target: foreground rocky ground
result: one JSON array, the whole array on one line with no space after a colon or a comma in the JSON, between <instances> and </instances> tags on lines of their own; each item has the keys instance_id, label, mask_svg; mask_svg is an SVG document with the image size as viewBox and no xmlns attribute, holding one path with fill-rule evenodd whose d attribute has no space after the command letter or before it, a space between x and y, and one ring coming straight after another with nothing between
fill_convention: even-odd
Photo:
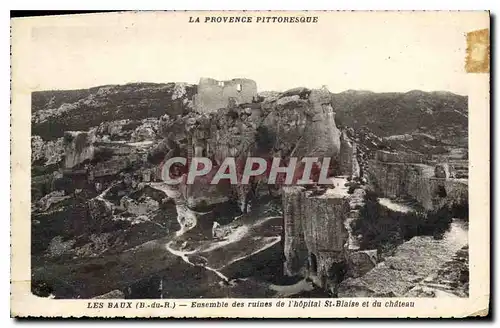
<instances>
[{"instance_id":1,"label":"foreground rocky ground","mask_svg":"<svg viewBox=\"0 0 500 328\"><path fill-rule=\"evenodd\" d=\"M436 239L430 236L417 236L399 246L392 255L387 257L362 277L345 279L341 284L339 296L344 297L440 297L444 296L455 297L468 297L468 231L462 222L456 221L451 226L442 239Z\"/></svg>"}]
</instances>

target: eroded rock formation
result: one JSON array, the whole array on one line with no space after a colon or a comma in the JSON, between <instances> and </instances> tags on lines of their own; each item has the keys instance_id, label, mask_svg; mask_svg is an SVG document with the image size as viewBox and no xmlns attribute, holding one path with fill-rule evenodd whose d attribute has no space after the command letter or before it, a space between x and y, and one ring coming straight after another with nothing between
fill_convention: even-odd
<instances>
[{"instance_id":1,"label":"eroded rock formation","mask_svg":"<svg viewBox=\"0 0 500 328\"><path fill-rule=\"evenodd\" d=\"M298 187L285 187L283 194L283 208L285 237L284 250L286 259L285 266L285 273L289 275L302 275L311 278L320 287L335 290L338 282L340 271L336 268L342 266L346 257L346 250L345 246L348 240L348 234L344 224L345 219L350 210L348 196L344 186L339 185L334 189L329 189L318 195L313 191Z\"/></svg>"},{"instance_id":2,"label":"eroded rock formation","mask_svg":"<svg viewBox=\"0 0 500 328\"><path fill-rule=\"evenodd\" d=\"M94 137L91 133L78 131L67 131L64 138L65 158L65 168L72 168L77 165L85 161L93 158L95 149L93 145Z\"/></svg>"},{"instance_id":3,"label":"eroded rock formation","mask_svg":"<svg viewBox=\"0 0 500 328\"><path fill-rule=\"evenodd\" d=\"M468 198L468 185L467 180L459 179L450 179L442 176L443 170L438 170L438 177L435 176L435 171L434 166L420 163L411 163L406 161L410 159L419 160L419 157L414 158L404 154L393 154L387 155L387 152L377 152L377 159L369 161L369 177L371 181L384 197L395 198L401 198L408 197L417 200L426 210L435 210L447 205L460 204L466 203ZM400 161L398 155L402 155Z\"/></svg>"}]
</instances>

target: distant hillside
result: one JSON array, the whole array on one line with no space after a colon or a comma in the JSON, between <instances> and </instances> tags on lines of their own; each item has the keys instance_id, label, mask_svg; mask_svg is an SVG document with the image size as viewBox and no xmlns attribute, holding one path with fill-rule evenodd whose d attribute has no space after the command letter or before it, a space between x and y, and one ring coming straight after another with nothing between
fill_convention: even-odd
<instances>
[{"instance_id":1,"label":"distant hillside","mask_svg":"<svg viewBox=\"0 0 500 328\"><path fill-rule=\"evenodd\" d=\"M189 101L196 92L196 86L177 83L158 84L150 83L135 83L123 85L111 85L79 90L43 91L32 93L32 134L39 135L46 140L62 137L65 130L86 130L103 122L124 119L140 120L149 117L157 117L167 114L174 116L183 113L186 109Z\"/></svg>"},{"instance_id":2,"label":"distant hillside","mask_svg":"<svg viewBox=\"0 0 500 328\"><path fill-rule=\"evenodd\" d=\"M405 93L376 93L368 91L350 90L332 95L332 105L337 113L336 122L341 127L350 127L356 130L366 130L387 140L392 145L402 143L418 151L424 151L420 146L422 140L434 148L449 145L466 147L468 132L468 114L467 97L447 92L432 92L412 91ZM103 122L125 119L138 120L150 117L159 117L165 114L172 116L184 113L189 110L191 100L196 92L196 85L177 83L156 84L152 83L133 83L124 85L110 85L78 90L44 91L32 93L32 134L41 136L45 140L51 140L62 137L65 130L86 130Z\"/></svg>"},{"instance_id":3,"label":"distant hillside","mask_svg":"<svg viewBox=\"0 0 500 328\"><path fill-rule=\"evenodd\" d=\"M348 90L344 92L332 95L332 104L337 114L336 121L341 126L347 126L356 129L367 128L375 134L381 137L388 137L397 135L414 134L431 136L440 142L455 145L467 146L468 129L468 108L467 97L458 95L448 92L434 92L412 91L405 93L378 93L363 91Z\"/></svg>"}]
</instances>

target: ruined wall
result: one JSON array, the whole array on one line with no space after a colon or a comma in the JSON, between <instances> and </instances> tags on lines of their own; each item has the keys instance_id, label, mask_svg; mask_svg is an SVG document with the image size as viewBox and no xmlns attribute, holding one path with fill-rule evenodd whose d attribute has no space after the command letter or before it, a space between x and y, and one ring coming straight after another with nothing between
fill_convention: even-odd
<instances>
[{"instance_id":1,"label":"ruined wall","mask_svg":"<svg viewBox=\"0 0 500 328\"><path fill-rule=\"evenodd\" d=\"M424 155L412 153L400 152L392 152L379 150L375 152L375 159L382 162L408 163L425 163L426 159Z\"/></svg>"},{"instance_id":2,"label":"ruined wall","mask_svg":"<svg viewBox=\"0 0 500 328\"><path fill-rule=\"evenodd\" d=\"M228 107L230 98L234 99L236 104L251 103L255 96L257 96L257 86L254 80L246 79L241 79L239 78L226 81L219 81L209 78L201 78L198 85L197 93L194 97L194 107L196 111L208 113L209 112L214 112L221 108Z\"/></svg>"}]
</instances>

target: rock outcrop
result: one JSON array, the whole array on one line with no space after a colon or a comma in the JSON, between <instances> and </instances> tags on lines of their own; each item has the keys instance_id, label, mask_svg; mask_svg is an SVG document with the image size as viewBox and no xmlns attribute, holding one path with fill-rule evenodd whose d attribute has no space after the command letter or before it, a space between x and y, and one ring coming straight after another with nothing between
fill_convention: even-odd
<instances>
[{"instance_id":1,"label":"rock outcrop","mask_svg":"<svg viewBox=\"0 0 500 328\"><path fill-rule=\"evenodd\" d=\"M36 136L32 136L31 142L32 148L32 162L39 161L43 161L43 165L50 165L58 163L63 159L64 153L64 145L63 138L59 138L55 140L45 141L39 136L34 135Z\"/></svg>"},{"instance_id":2,"label":"rock outcrop","mask_svg":"<svg viewBox=\"0 0 500 328\"><path fill-rule=\"evenodd\" d=\"M124 196L120 201L120 207L132 214L139 215L144 215L156 210L159 208L159 202L155 200L150 197L146 197L139 202L126 196Z\"/></svg>"},{"instance_id":3,"label":"rock outcrop","mask_svg":"<svg viewBox=\"0 0 500 328\"><path fill-rule=\"evenodd\" d=\"M384 197L395 198L411 198L417 200L426 210L435 210L447 205L460 204L466 203L468 198L468 185L467 180L461 179L451 179L439 177L435 177L436 172L433 166L419 163L394 162L398 157L391 155L390 162L384 160L380 160L383 157L377 157L379 160L373 160L369 161L369 178L376 188ZM438 176L446 175L443 170L438 170ZM403 160L408 158L402 155Z\"/></svg>"},{"instance_id":4,"label":"rock outcrop","mask_svg":"<svg viewBox=\"0 0 500 328\"><path fill-rule=\"evenodd\" d=\"M310 147L305 156L313 156L338 158L340 150L340 132L335 123L335 113L331 104L331 97L330 93L327 89L311 90L309 97L309 101L312 105L312 107L308 114L310 115L311 124L307 126L307 132L304 137L304 144Z\"/></svg>"},{"instance_id":5,"label":"rock outcrop","mask_svg":"<svg viewBox=\"0 0 500 328\"><path fill-rule=\"evenodd\" d=\"M345 261L345 245L348 239L348 234L344 225L344 221L349 211L349 204L348 195L343 186L336 186L335 189L328 189L322 194L317 195L314 191L308 191L300 187L285 187L283 192L284 224L285 235L284 250L286 259L285 266L285 273L289 275L298 275L309 276L319 287L335 289L339 273L336 267Z\"/></svg>"},{"instance_id":6,"label":"rock outcrop","mask_svg":"<svg viewBox=\"0 0 500 328\"><path fill-rule=\"evenodd\" d=\"M93 158L95 149L93 145L94 139L93 135L87 132L77 131L66 131L64 138L65 160L64 164L65 168L72 168L77 165L87 160L91 160Z\"/></svg>"}]
</instances>

